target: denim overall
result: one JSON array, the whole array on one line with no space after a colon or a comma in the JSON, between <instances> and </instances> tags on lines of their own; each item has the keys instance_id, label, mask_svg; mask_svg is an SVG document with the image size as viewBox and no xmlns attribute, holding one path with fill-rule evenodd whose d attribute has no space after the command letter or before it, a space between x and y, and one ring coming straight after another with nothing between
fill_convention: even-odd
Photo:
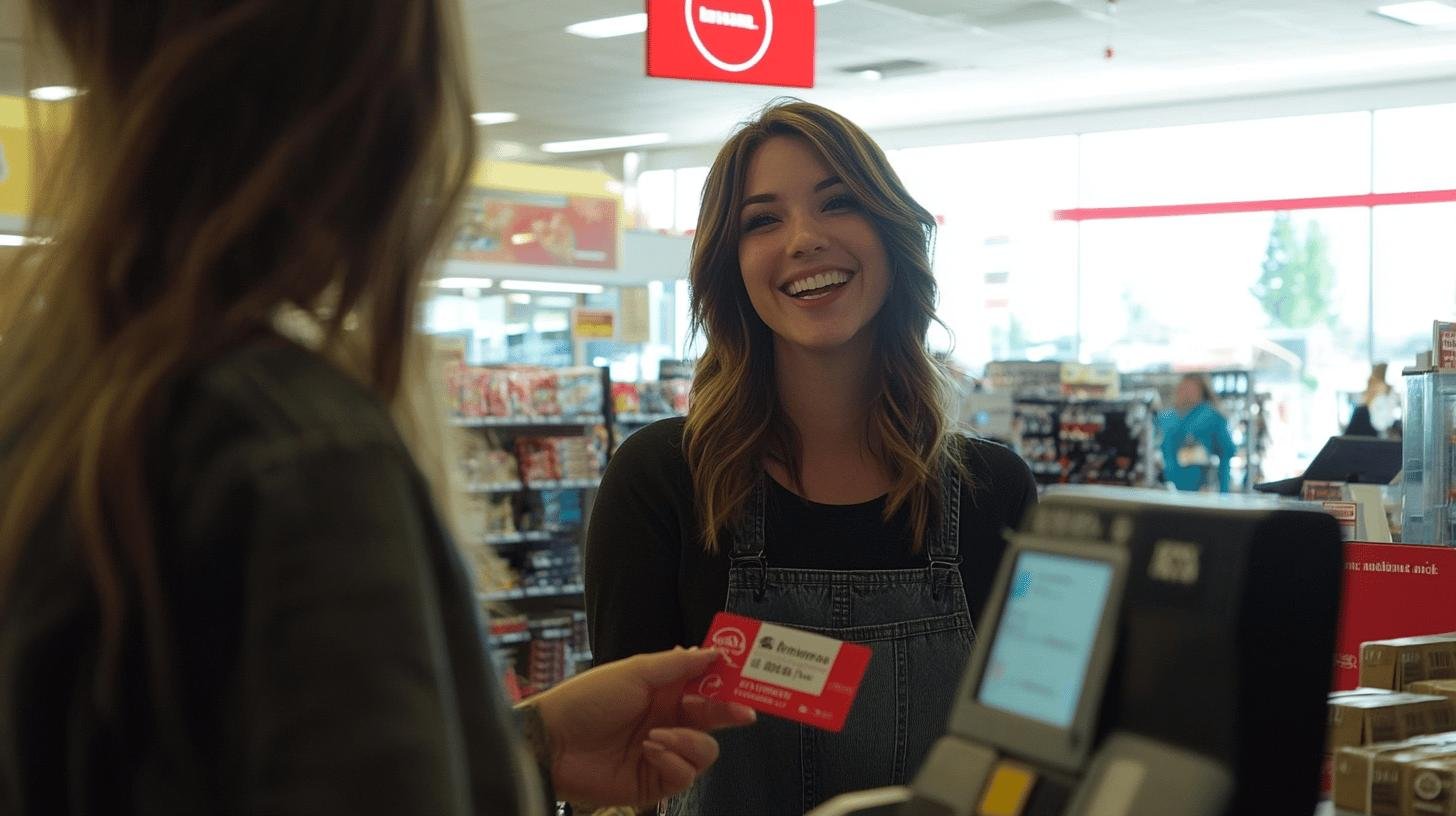
<instances>
[{"instance_id":1,"label":"denim overall","mask_svg":"<svg viewBox=\"0 0 1456 816\"><path fill-rule=\"evenodd\" d=\"M763 816L804 813L837 793L908 782L935 740L941 735L975 636L959 570L960 478L952 472L943 477L944 504L941 522L926 535L927 566L915 569L850 571L768 568L764 556L765 476L760 475L734 537L725 610L869 646L873 653L856 700L843 730L836 734L765 715L753 726L719 732L720 758L691 789L671 803L670 812L684 816Z\"/></svg>"}]
</instances>

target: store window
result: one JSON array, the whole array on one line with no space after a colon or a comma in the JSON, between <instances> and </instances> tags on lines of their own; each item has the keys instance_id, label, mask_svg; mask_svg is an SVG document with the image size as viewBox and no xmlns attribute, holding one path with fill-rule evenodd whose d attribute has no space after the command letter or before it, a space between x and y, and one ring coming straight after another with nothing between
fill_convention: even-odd
<instances>
[{"instance_id":1,"label":"store window","mask_svg":"<svg viewBox=\"0 0 1456 816\"><path fill-rule=\"evenodd\" d=\"M1456 152L1452 148L1452 134L1456 134L1456 104L1382 110L1374 112L1374 172L1375 192L1401 192L1438 189L1456 189Z\"/></svg>"},{"instance_id":2,"label":"store window","mask_svg":"<svg viewBox=\"0 0 1456 816\"><path fill-rule=\"evenodd\" d=\"M702 166L685 168L643 171L637 178L637 195L640 225L646 229L688 233L695 229L701 201L702 190L709 168Z\"/></svg>"},{"instance_id":3,"label":"store window","mask_svg":"<svg viewBox=\"0 0 1456 816\"><path fill-rule=\"evenodd\" d=\"M1081 139L1081 207L1138 206L1205 202L1258 200L1365 193L1369 191L1370 112L1358 112L1085 134Z\"/></svg>"},{"instance_id":4,"label":"store window","mask_svg":"<svg viewBox=\"0 0 1456 816\"><path fill-rule=\"evenodd\" d=\"M1392 374L1388 380L1395 385L1400 368L1413 364L1416 353L1432 348L1431 322L1436 319L1456 319L1456 203L1378 207L1374 213L1374 270L1372 295L1374 340L1373 359L1391 363Z\"/></svg>"},{"instance_id":5,"label":"store window","mask_svg":"<svg viewBox=\"0 0 1456 816\"><path fill-rule=\"evenodd\" d=\"M637 180L638 224L640 228L652 230L670 230L674 229L676 181L674 170L652 170L640 173Z\"/></svg>"},{"instance_id":6,"label":"store window","mask_svg":"<svg viewBox=\"0 0 1456 816\"><path fill-rule=\"evenodd\" d=\"M1362 384L1369 368L1369 209L1354 208L1083 222L1082 229L1082 360L1114 363L1122 372L1164 367L1187 370L1252 369L1257 389L1271 393L1276 416L1270 432L1282 445L1267 466L1269 472L1296 472L1348 418L1346 395Z\"/></svg>"},{"instance_id":7,"label":"store window","mask_svg":"<svg viewBox=\"0 0 1456 816\"><path fill-rule=\"evenodd\" d=\"M908 190L941 221L934 267L941 292L940 315L951 334L932 336L932 345L942 351L954 341L953 357L963 365L978 370L993 359L1072 359L1076 353L1076 226L1052 220L1053 210L1076 206L1077 137L1071 136L899 150L890 157Z\"/></svg>"}]
</instances>

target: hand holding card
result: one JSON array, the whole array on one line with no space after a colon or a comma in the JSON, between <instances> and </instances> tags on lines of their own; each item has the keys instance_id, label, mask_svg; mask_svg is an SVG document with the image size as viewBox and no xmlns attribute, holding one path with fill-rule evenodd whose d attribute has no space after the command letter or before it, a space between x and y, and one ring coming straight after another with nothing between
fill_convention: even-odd
<instances>
[{"instance_id":1,"label":"hand holding card","mask_svg":"<svg viewBox=\"0 0 1456 816\"><path fill-rule=\"evenodd\" d=\"M872 653L868 647L724 612L716 614L703 645L718 650L721 660L687 688L707 698L741 703L758 711L835 732L842 729Z\"/></svg>"}]
</instances>

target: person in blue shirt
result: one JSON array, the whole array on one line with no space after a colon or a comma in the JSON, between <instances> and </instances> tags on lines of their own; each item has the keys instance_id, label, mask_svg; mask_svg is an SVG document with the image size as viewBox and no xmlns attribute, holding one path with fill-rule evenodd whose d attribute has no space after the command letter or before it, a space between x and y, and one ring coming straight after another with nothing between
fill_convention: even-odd
<instances>
[{"instance_id":1,"label":"person in blue shirt","mask_svg":"<svg viewBox=\"0 0 1456 816\"><path fill-rule=\"evenodd\" d=\"M1161 450L1163 455L1165 480L1181 491L1198 491L1205 487L1211 470L1216 468L1218 491L1226 494L1230 489L1230 461L1236 449L1225 418L1217 409L1211 386L1202 374L1187 374L1180 381L1175 392L1173 409L1161 412L1158 418L1158 427L1162 434Z\"/></svg>"}]
</instances>

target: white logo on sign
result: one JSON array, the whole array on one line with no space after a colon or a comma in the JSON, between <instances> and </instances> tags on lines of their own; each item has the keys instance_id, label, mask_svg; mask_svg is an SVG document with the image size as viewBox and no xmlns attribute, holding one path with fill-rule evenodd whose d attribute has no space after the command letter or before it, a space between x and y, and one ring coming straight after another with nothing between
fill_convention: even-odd
<instances>
[{"instance_id":1,"label":"white logo on sign","mask_svg":"<svg viewBox=\"0 0 1456 816\"><path fill-rule=\"evenodd\" d=\"M765 55L772 41L774 21L770 0L762 0L765 18L763 39L758 49L752 57L742 63L729 63L719 58L710 51L701 39L697 29L697 23L692 12L694 0L685 0L685 15L688 32L693 43L699 52L708 62L721 70L729 72L742 72L754 67ZM725 24L716 21L741 17L747 15L736 15L704 8L705 23L710 17L715 19L716 24ZM738 24L732 27L743 27Z\"/></svg>"},{"instance_id":2,"label":"white logo on sign","mask_svg":"<svg viewBox=\"0 0 1456 816\"><path fill-rule=\"evenodd\" d=\"M1191 585L1198 582L1200 569L1200 549L1196 543L1170 540L1157 541L1149 566L1149 574L1153 579L1167 582Z\"/></svg>"}]
</instances>

